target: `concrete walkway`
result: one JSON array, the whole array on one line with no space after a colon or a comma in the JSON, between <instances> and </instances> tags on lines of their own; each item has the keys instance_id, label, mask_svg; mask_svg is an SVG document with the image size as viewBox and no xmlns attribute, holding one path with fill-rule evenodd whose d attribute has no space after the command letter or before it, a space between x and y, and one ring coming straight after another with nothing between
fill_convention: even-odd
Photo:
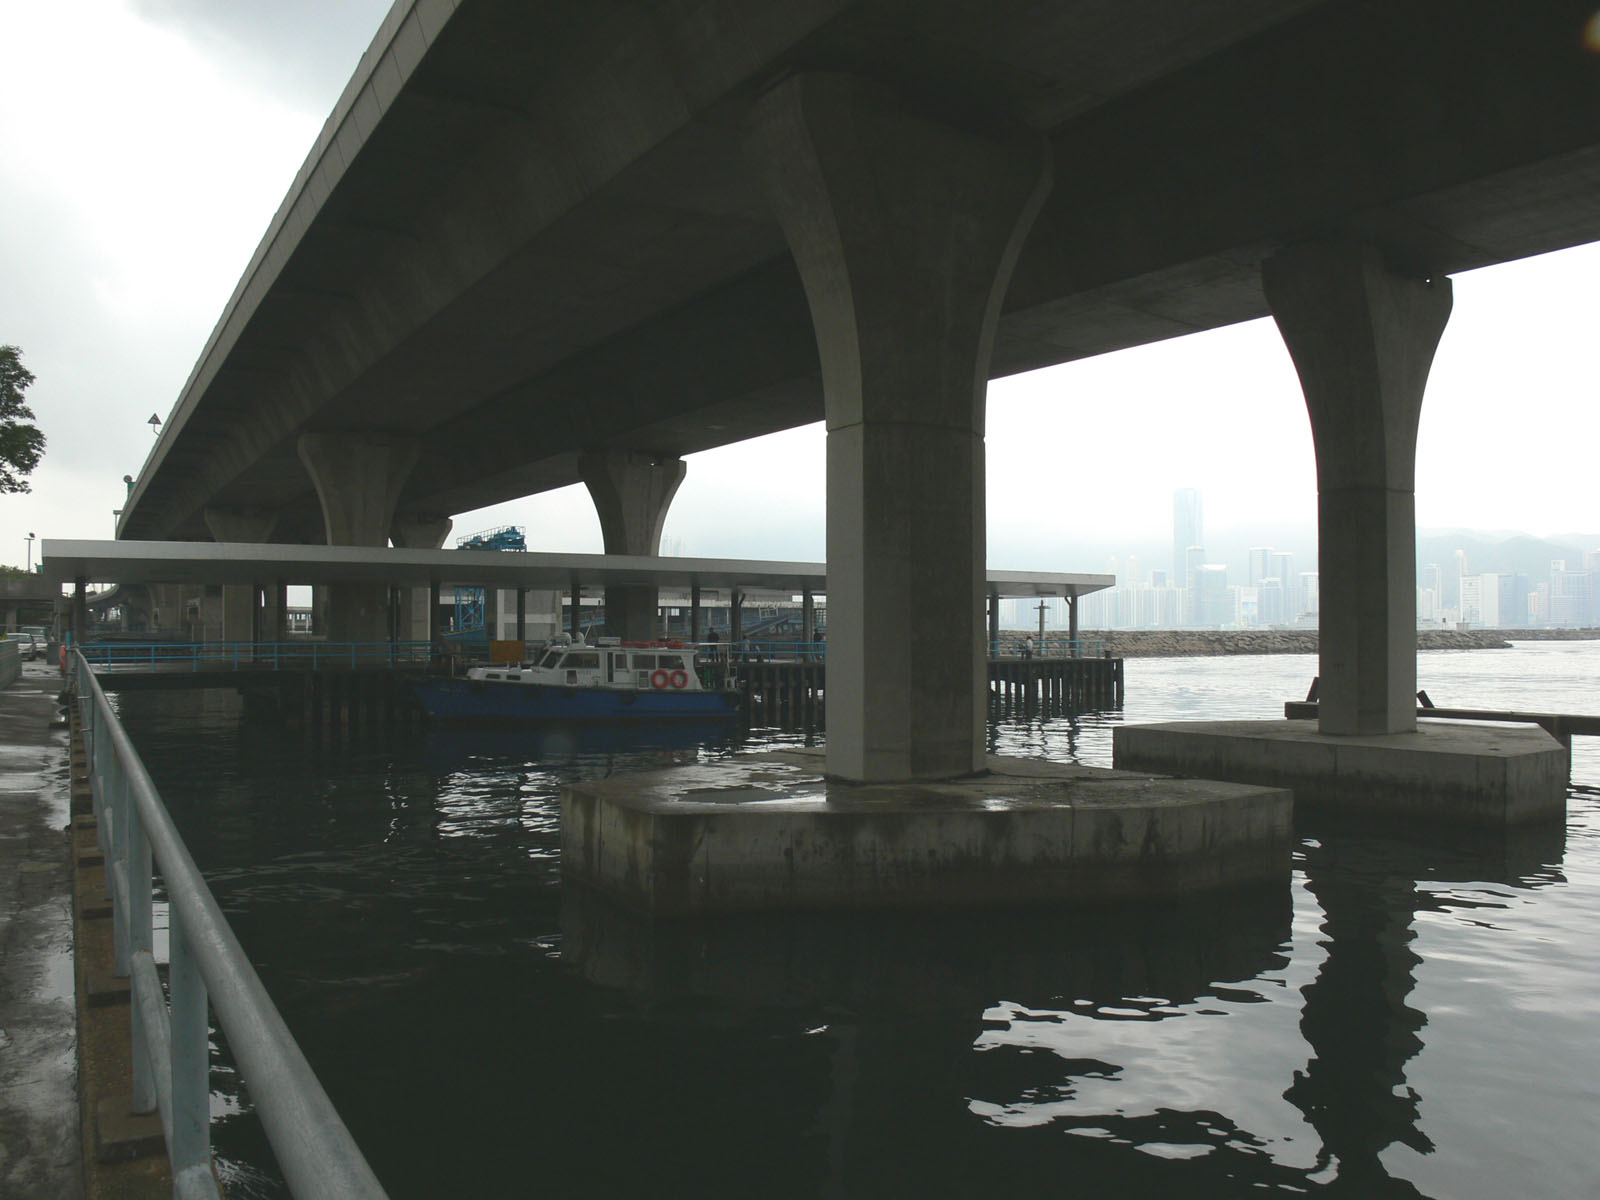
<instances>
[{"instance_id":1,"label":"concrete walkway","mask_svg":"<svg viewBox=\"0 0 1600 1200\"><path fill-rule=\"evenodd\" d=\"M53 663L24 663L22 678L0 691L0 1197L77 1199L85 1196L76 1056L70 843L68 833L70 799L67 733L55 699L63 683Z\"/></svg>"}]
</instances>

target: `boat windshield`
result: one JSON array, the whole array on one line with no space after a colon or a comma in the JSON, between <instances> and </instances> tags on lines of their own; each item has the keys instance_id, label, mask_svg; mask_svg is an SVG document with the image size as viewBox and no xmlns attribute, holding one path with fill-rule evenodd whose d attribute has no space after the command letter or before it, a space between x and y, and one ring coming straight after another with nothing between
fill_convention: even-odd
<instances>
[{"instance_id":1,"label":"boat windshield","mask_svg":"<svg viewBox=\"0 0 1600 1200\"><path fill-rule=\"evenodd\" d=\"M552 649L547 651L537 665L544 668L554 668L560 660L562 651L556 649Z\"/></svg>"}]
</instances>

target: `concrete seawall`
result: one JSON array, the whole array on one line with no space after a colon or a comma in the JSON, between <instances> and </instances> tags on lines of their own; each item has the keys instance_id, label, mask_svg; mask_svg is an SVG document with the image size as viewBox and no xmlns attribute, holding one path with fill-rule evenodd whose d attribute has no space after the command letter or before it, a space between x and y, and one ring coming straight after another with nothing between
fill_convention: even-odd
<instances>
[{"instance_id":1,"label":"concrete seawall","mask_svg":"<svg viewBox=\"0 0 1600 1200\"><path fill-rule=\"evenodd\" d=\"M1085 630L1080 636L1087 640L1099 639L1114 658L1170 656L1282 654L1315 654L1320 647L1317 630L1127 630L1105 631ZM1588 640L1600 639L1600 629L1474 629L1466 630L1422 630L1418 632L1418 650L1503 649L1515 641ZM1027 631L1007 630L1001 634L1001 656L1018 654Z\"/></svg>"}]
</instances>

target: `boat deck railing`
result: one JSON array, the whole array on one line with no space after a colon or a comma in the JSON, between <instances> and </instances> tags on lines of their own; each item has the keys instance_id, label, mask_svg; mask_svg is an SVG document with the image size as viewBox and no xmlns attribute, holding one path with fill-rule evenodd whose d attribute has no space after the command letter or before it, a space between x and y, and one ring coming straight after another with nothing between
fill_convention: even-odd
<instances>
[{"instance_id":1,"label":"boat deck railing","mask_svg":"<svg viewBox=\"0 0 1600 1200\"><path fill-rule=\"evenodd\" d=\"M286 1026L205 883L132 743L106 698L87 657L80 650L73 658L77 705L113 910L115 972L131 981L132 1112L160 1112L177 1198L220 1197L211 1163L210 1114L209 1013L214 1013L237 1063L290 1192L295 1196L384 1197L385 1193ZM153 953L153 875L163 879L169 906L168 990L164 992Z\"/></svg>"}]
</instances>

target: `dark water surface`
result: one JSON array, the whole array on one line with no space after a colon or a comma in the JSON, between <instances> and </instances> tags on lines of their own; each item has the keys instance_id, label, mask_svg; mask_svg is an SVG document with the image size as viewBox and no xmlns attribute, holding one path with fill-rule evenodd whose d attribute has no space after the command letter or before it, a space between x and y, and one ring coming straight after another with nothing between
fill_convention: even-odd
<instances>
[{"instance_id":1,"label":"dark water surface","mask_svg":"<svg viewBox=\"0 0 1600 1200\"><path fill-rule=\"evenodd\" d=\"M558 790L570 780L802 739L762 730L739 742L668 730L666 745L611 732L429 736L382 751L316 751L239 717L230 695L146 693L121 698L126 722L231 922L378 1175L393 1196L1109 1196L1596 1197L1600 1182L1600 739L1577 741L1567 825L1508 840L1417 839L1388 831L1305 827L1289 884L1215 899L1134 909L1035 910L962 917L760 921L657 930L560 889ZM1114 724L1176 718L1279 716L1316 673L1313 656L1129 660L1126 710L1072 718L1005 717L991 727L999 751L1108 766ZM1426 653L1419 680L1438 704L1599 712L1600 643L1532 643L1507 651ZM213 1073L217 1147L234 1195L281 1196L270 1154L223 1052Z\"/></svg>"}]
</instances>

